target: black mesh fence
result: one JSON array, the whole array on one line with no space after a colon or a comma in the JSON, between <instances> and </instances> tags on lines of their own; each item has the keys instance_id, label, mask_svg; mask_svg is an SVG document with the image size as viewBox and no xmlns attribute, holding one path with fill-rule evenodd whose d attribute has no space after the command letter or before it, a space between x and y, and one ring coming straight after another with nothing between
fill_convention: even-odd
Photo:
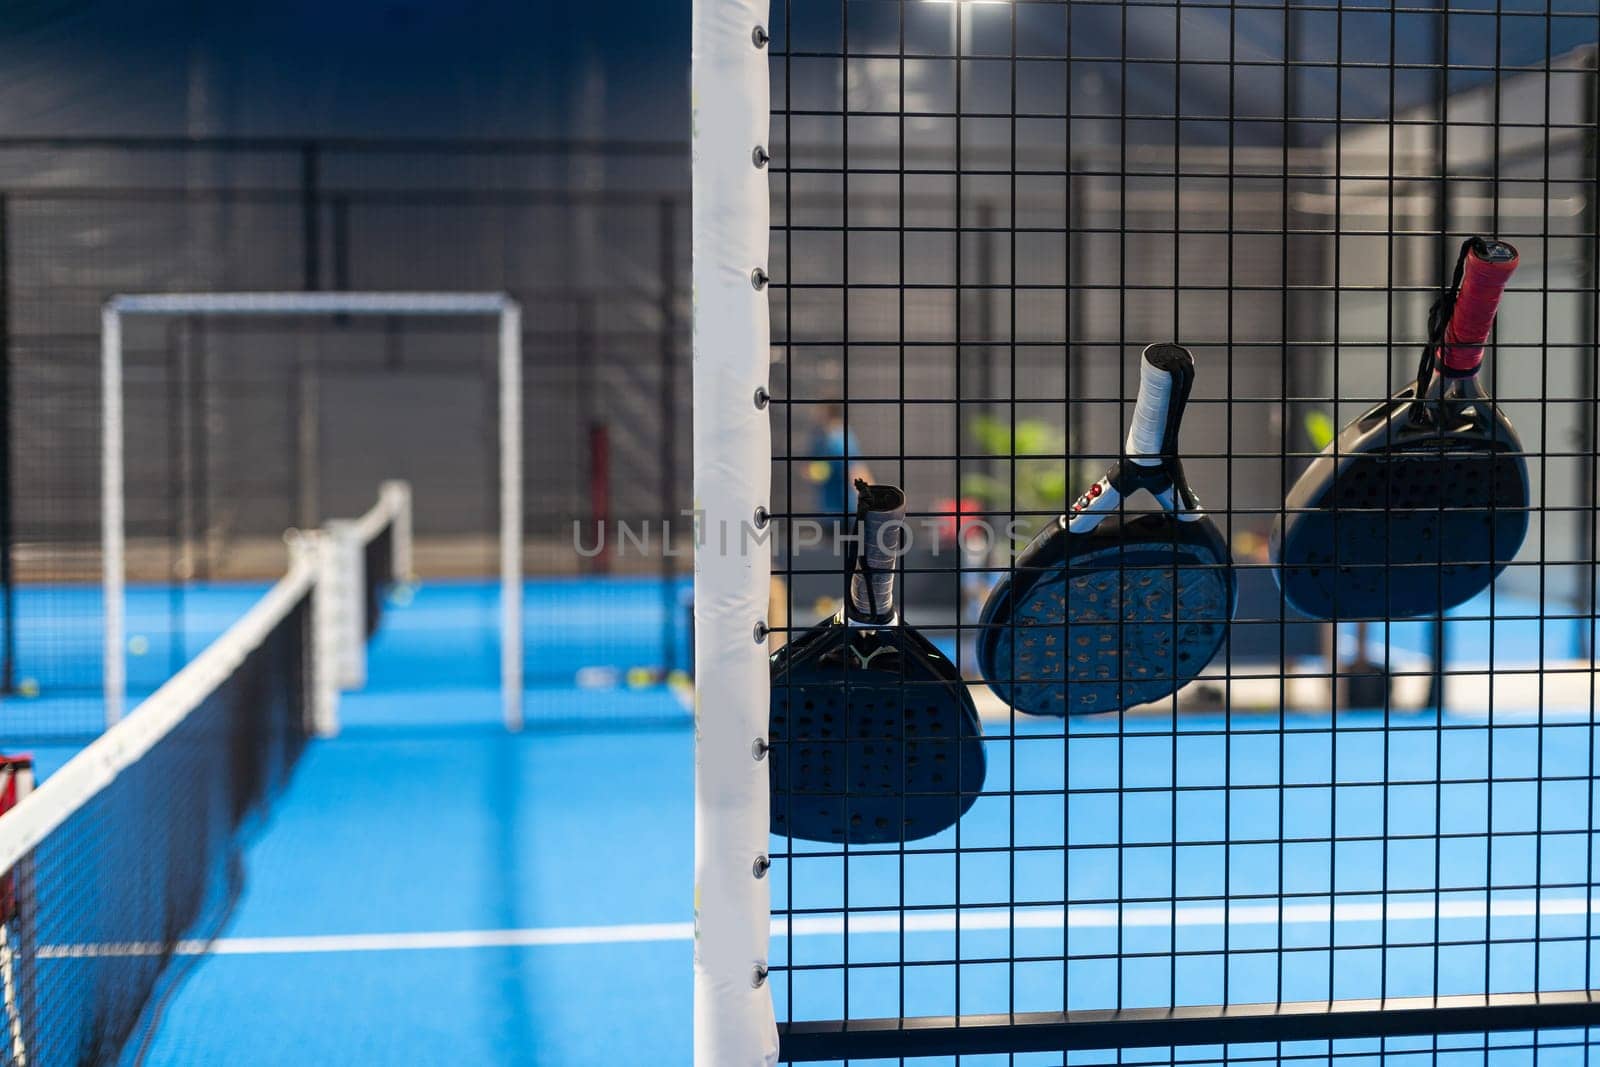
<instances>
[{"instance_id":1,"label":"black mesh fence","mask_svg":"<svg viewBox=\"0 0 1600 1067\"><path fill-rule=\"evenodd\" d=\"M5 699L21 734L93 732L100 675L100 304L113 293L312 290L507 291L524 306L524 560L531 581L557 583L528 621L527 676L534 687L567 686L589 665L604 679L640 670L656 681L687 667L686 556L663 555L660 524L688 506L688 327L686 150L679 144L73 140L0 141L0 303L6 367ZM415 487L419 573L445 581L492 581L497 567L498 459L494 324L333 317L261 321L173 317L130 324L126 352L126 427L132 684L148 690L195 652L207 634L173 619L195 587L263 580L282 570L282 530L361 512L379 478L404 477ZM620 642L607 639L609 600L650 621ZM583 653L562 658L563 618L587 624ZM562 600L560 580L586 578L589 599ZM648 533L648 550L618 539L615 523Z\"/></svg>"},{"instance_id":2,"label":"black mesh fence","mask_svg":"<svg viewBox=\"0 0 1600 1067\"><path fill-rule=\"evenodd\" d=\"M1585 1059L1594 985L1594 649L1599 17L1592 4L1463 7L849 0L771 6L771 145L775 587L774 666L771 984L788 1060L1009 1063L1111 1062L1264 1059L1525 1054ZM857 512L856 478L905 489L911 544L898 563L899 621L867 637L846 603L848 553L829 541ZM1521 256L1487 339L1443 332L1458 253L1473 236L1460 311L1513 244ZM1406 438L1354 500L1295 488ZM1327 518L1329 553L1285 561L1308 515ZM1362 588L1398 589L1416 572L1410 600L1351 607ZM1294 582L1319 567L1337 606L1321 610ZM1421 400L1389 398L1416 378L1425 352ZM882 635L912 625L936 651Z\"/></svg>"}]
</instances>

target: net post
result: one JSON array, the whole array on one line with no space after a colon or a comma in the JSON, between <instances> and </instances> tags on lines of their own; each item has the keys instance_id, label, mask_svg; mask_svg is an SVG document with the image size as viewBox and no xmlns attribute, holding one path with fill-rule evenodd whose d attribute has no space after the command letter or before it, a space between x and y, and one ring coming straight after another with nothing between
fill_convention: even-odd
<instances>
[{"instance_id":1,"label":"net post","mask_svg":"<svg viewBox=\"0 0 1600 1067\"><path fill-rule=\"evenodd\" d=\"M522 317L520 305L506 296L499 316L499 410L501 457L500 487L501 509L501 672L503 717L507 730L519 731L523 726L522 551L523 546L522 485Z\"/></svg>"},{"instance_id":2,"label":"net post","mask_svg":"<svg viewBox=\"0 0 1600 1067\"><path fill-rule=\"evenodd\" d=\"M113 726L123 717L126 697L126 670L124 633L125 549L122 316L114 300L102 306L101 339L102 405L102 516L102 583L104 632L103 639L103 684L106 726Z\"/></svg>"},{"instance_id":3,"label":"net post","mask_svg":"<svg viewBox=\"0 0 1600 1067\"><path fill-rule=\"evenodd\" d=\"M693 186L695 614L696 680L694 1062L699 1067L776 1063L778 1040L767 970L770 929L770 883L765 862L769 838L768 730L771 681L764 640L771 562L765 543L746 537L758 508L769 506L771 433L763 399L769 371L770 326L767 299L769 196L765 158L769 128L767 0L695 0L693 7Z\"/></svg>"},{"instance_id":4,"label":"net post","mask_svg":"<svg viewBox=\"0 0 1600 1067\"><path fill-rule=\"evenodd\" d=\"M333 636L337 653L335 683L341 691L362 688L366 681L367 606L365 592L365 546L360 525L354 520L330 520L320 539L325 550L318 555L322 568L320 581L332 594L328 599L336 604L330 620L334 626Z\"/></svg>"},{"instance_id":5,"label":"net post","mask_svg":"<svg viewBox=\"0 0 1600 1067\"><path fill-rule=\"evenodd\" d=\"M386 480L381 487L381 492L385 500L390 501L393 517L393 556L392 569L395 580L408 583L415 579L414 560L413 503L410 483L403 480Z\"/></svg>"},{"instance_id":6,"label":"net post","mask_svg":"<svg viewBox=\"0 0 1600 1067\"><path fill-rule=\"evenodd\" d=\"M291 568L303 561L314 567L317 576L312 605L311 731L317 736L330 737L339 733L339 702L346 637L347 591L340 588L341 556L335 537L320 531L291 531L284 537L289 547Z\"/></svg>"}]
</instances>

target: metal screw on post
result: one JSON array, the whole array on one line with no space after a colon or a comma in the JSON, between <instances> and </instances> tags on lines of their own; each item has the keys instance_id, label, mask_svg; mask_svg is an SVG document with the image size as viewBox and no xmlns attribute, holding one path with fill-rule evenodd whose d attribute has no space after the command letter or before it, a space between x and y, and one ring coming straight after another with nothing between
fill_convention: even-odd
<instances>
[{"instance_id":1,"label":"metal screw on post","mask_svg":"<svg viewBox=\"0 0 1600 1067\"><path fill-rule=\"evenodd\" d=\"M770 36L764 27L758 24L752 30L751 36L752 42L757 49L764 49L770 40Z\"/></svg>"},{"instance_id":2,"label":"metal screw on post","mask_svg":"<svg viewBox=\"0 0 1600 1067\"><path fill-rule=\"evenodd\" d=\"M753 863L752 868L753 874L756 879L760 879L764 878L771 866L769 857L763 854L758 856Z\"/></svg>"},{"instance_id":3,"label":"metal screw on post","mask_svg":"<svg viewBox=\"0 0 1600 1067\"><path fill-rule=\"evenodd\" d=\"M757 267L752 270L750 277L751 283L753 288L758 291L764 290L768 284L769 280L769 276L763 268Z\"/></svg>"},{"instance_id":4,"label":"metal screw on post","mask_svg":"<svg viewBox=\"0 0 1600 1067\"><path fill-rule=\"evenodd\" d=\"M770 162L771 156L763 146L758 145L753 149L752 156L752 160L755 167L759 169L764 167Z\"/></svg>"},{"instance_id":5,"label":"metal screw on post","mask_svg":"<svg viewBox=\"0 0 1600 1067\"><path fill-rule=\"evenodd\" d=\"M770 401L770 394L764 386L758 386L755 391L753 397L755 407L759 410L765 410Z\"/></svg>"}]
</instances>

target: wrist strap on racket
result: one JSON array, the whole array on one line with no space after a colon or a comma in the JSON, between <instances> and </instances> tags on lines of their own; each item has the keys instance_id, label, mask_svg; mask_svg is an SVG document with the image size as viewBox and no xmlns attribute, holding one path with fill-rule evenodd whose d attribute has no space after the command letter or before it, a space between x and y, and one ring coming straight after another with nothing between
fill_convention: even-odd
<instances>
[{"instance_id":1,"label":"wrist strap on racket","mask_svg":"<svg viewBox=\"0 0 1600 1067\"><path fill-rule=\"evenodd\" d=\"M1443 290L1430 308L1428 315L1428 333L1417 371L1415 396L1420 399L1424 396L1439 364L1438 354L1455 307L1464 275L1467 258L1477 238L1468 238L1461 244L1450 284Z\"/></svg>"}]
</instances>

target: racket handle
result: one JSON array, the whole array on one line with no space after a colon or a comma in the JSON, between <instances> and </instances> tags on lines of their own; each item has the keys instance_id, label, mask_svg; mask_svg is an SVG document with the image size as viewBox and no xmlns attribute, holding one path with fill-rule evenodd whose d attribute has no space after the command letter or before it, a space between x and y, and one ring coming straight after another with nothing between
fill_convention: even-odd
<instances>
[{"instance_id":1,"label":"racket handle","mask_svg":"<svg viewBox=\"0 0 1600 1067\"><path fill-rule=\"evenodd\" d=\"M1519 264L1519 254L1514 247L1504 242L1475 239L1465 258L1461 284L1439 353L1445 372L1453 376L1468 376L1477 372L1506 285Z\"/></svg>"},{"instance_id":2,"label":"racket handle","mask_svg":"<svg viewBox=\"0 0 1600 1067\"><path fill-rule=\"evenodd\" d=\"M865 517L858 531L861 537L860 560L868 574L858 570L851 577L851 617L859 621L882 623L890 621L894 615L893 586L896 561L902 550L905 530L906 495L900 488L888 485L872 485L856 482L860 500L865 506Z\"/></svg>"},{"instance_id":3,"label":"racket handle","mask_svg":"<svg viewBox=\"0 0 1600 1067\"><path fill-rule=\"evenodd\" d=\"M1140 386L1124 450L1131 461L1142 466L1158 466L1166 458L1176 457L1177 431L1194 373L1194 359L1188 350L1176 344L1149 345L1143 352Z\"/></svg>"}]
</instances>

